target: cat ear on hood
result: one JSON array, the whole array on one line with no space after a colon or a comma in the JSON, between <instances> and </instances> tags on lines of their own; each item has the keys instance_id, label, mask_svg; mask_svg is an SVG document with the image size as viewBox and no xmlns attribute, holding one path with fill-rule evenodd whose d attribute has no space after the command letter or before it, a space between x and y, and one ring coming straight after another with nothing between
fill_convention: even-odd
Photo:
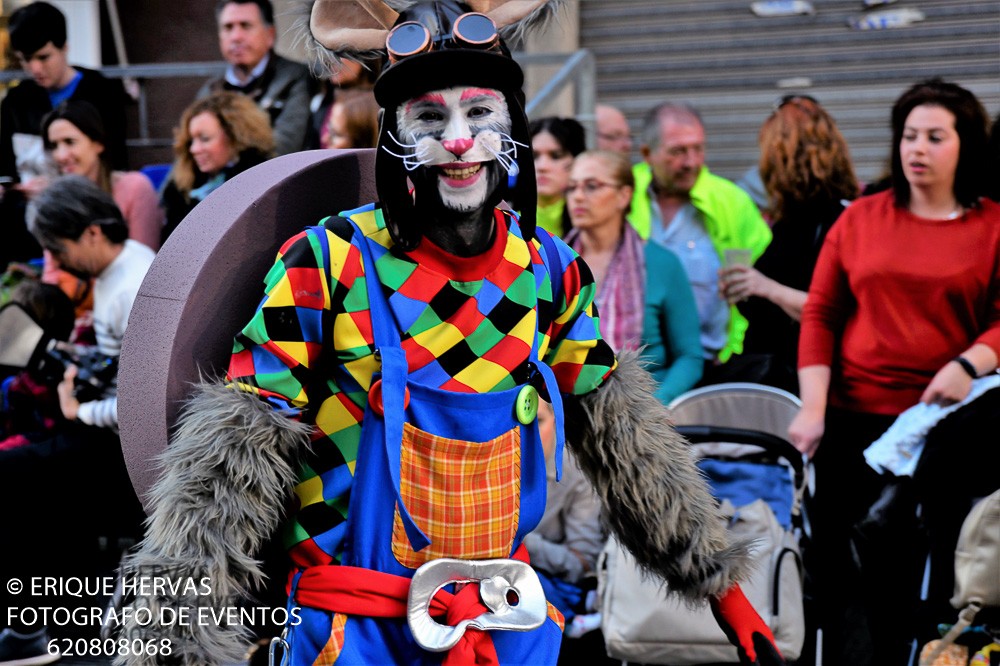
<instances>
[{"instance_id":1,"label":"cat ear on hood","mask_svg":"<svg viewBox=\"0 0 1000 666\"><path fill-rule=\"evenodd\" d=\"M300 21L300 29L314 58L319 66L328 70L335 70L343 58L362 61L379 61L384 54L387 35L399 16L398 12L381 0L309 0L304 5L306 10L305 20Z\"/></svg>"},{"instance_id":2,"label":"cat ear on hood","mask_svg":"<svg viewBox=\"0 0 1000 666\"><path fill-rule=\"evenodd\" d=\"M466 0L466 4L474 11L488 15L496 22L498 27L503 28L523 19L546 3L546 0Z\"/></svg>"},{"instance_id":3,"label":"cat ear on hood","mask_svg":"<svg viewBox=\"0 0 1000 666\"><path fill-rule=\"evenodd\" d=\"M507 40L514 42L520 41L528 31L536 30L550 18L563 5L563 0L466 0L466 4L474 11L482 13L490 17Z\"/></svg>"},{"instance_id":4,"label":"cat ear on hood","mask_svg":"<svg viewBox=\"0 0 1000 666\"><path fill-rule=\"evenodd\" d=\"M384 52L386 39L390 30L399 18L400 12L420 2L368 0L305 0L307 20L301 22L301 27L315 58L328 67L336 67L342 58L369 60ZM545 21L555 13L564 0L466 0L465 4L470 10L488 15L508 38L518 38L528 30Z\"/></svg>"}]
</instances>

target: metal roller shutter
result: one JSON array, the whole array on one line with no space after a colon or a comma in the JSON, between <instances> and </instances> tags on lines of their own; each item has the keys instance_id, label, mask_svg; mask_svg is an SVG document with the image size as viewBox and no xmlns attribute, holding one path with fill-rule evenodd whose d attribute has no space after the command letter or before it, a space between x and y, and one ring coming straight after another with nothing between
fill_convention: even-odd
<instances>
[{"instance_id":1,"label":"metal roller shutter","mask_svg":"<svg viewBox=\"0 0 1000 666\"><path fill-rule=\"evenodd\" d=\"M716 0L580 0L580 46L593 52L597 63L597 99L621 107L636 134L647 109L664 100L688 101L701 110L707 128L707 162L716 173L734 179L757 162L757 132L778 96L798 91L816 97L833 115L849 143L858 175L864 182L878 178L885 168L890 142L889 112L894 99L913 82L935 75L967 87L979 96L992 118L1000 111L1000 3L995 0L903 0L866 9L863 0L812 0L814 14L763 18L752 13L750 1ZM901 28L860 30L849 27L849 20L877 11L913 8L925 14L923 20Z\"/></svg>"}]
</instances>

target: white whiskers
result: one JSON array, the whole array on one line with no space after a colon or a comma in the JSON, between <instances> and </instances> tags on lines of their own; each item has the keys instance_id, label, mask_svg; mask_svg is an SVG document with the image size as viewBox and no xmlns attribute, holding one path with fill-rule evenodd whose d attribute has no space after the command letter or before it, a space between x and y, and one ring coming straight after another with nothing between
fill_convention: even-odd
<instances>
[{"instance_id":1,"label":"white whiskers","mask_svg":"<svg viewBox=\"0 0 1000 666\"><path fill-rule=\"evenodd\" d=\"M495 150L491 147L487 145L487 149L494 155L497 160L506 171L510 172L512 167L516 169L515 159L517 156L517 146L527 148L528 146L513 139L510 135L498 132L500 139L501 150Z\"/></svg>"},{"instance_id":2,"label":"white whiskers","mask_svg":"<svg viewBox=\"0 0 1000 666\"><path fill-rule=\"evenodd\" d=\"M506 171L510 171L511 166L513 163L513 159L507 152L496 150L489 146L485 147L496 159L499 163Z\"/></svg>"},{"instance_id":3,"label":"white whiskers","mask_svg":"<svg viewBox=\"0 0 1000 666\"><path fill-rule=\"evenodd\" d=\"M387 132L388 135L396 144L405 149L414 149L414 154L399 154L392 151L383 145L382 149L389 154L402 160L404 167L407 171L413 171L431 161L426 156L424 148L416 144L407 144L402 142L391 132Z\"/></svg>"}]
</instances>

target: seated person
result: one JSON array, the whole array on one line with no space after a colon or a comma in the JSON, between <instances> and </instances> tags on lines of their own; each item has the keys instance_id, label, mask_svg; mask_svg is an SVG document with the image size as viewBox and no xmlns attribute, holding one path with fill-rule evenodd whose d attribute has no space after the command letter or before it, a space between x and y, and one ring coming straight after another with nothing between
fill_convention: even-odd
<instances>
[{"instance_id":1,"label":"seated person","mask_svg":"<svg viewBox=\"0 0 1000 666\"><path fill-rule=\"evenodd\" d=\"M51 167L45 155L41 122L44 115L65 100L86 101L95 106L109 132L105 143L112 166L119 169L126 164L126 96L120 81L108 79L96 71L68 63L67 19L60 9L46 2L23 3L11 14L7 23L11 51L29 77L8 89L0 105L0 177L10 180L0 187L0 218L4 223L4 242L0 247L0 271L11 261L25 261L41 255L37 244L25 226L25 204L44 187L51 173Z\"/></svg>"},{"instance_id":2,"label":"seated person","mask_svg":"<svg viewBox=\"0 0 1000 666\"><path fill-rule=\"evenodd\" d=\"M546 599L562 612L568 626L576 614L583 611L586 600L586 581L596 576L596 561L607 537L600 523L600 503L595 491L580 469L569 449L564 450L562 481L557 482L554 455L555 439L554 418L551 405L540 401L538 415L540 433L546 456L547 474L547 503L543 517L536 529L525 537L531 563L537 572L545 593Z\"/></svg>"},{"instance_id":3,"label":"seated person","mask_svg":"<svg viewBox=\"0 0 1000 666\"><path fill-rule=\"evenodd\" d=\"M3 378L0 388L0 451L50 437L61 420L61 412L50 362L46 367L40 363ZM67 341L73 332L75 319L73 303L58 286L43 283L36 279L25 279L11 290L10 302L20 305L44 331L49 339Z\"/></svg>"},{"instance_id":4,"label":"seated person","mask_svg":"<svg viewBox=\"0 0 1000 666\"><path fill-rule=\"evenodd\" d=\"M46 150L60 175L77 174L88 178L112 196L129 228L129 237L155 250L159 249L163 225L163 212L159 205L158 196L149 179L138 171L122 171L112 169L109 153L106 148L107 136L104 124L96 107L86 101L66 100L46 115L42 122L42 132ZM65 271L61 271L49 253L45 253L43 282L59 285L73 300L79 316L92 309L92 285Z\"/></svg>"},{"instance_id":5,"label":"seated person","mask_svg":"<svg viewBox=\"0 0 1000 666\"><path fill-rule=\"evenodd\" d=\"M375 148L378 137L378 114L379 108L372 91L367 89L351 89L342 91L331 106L328 123L321 137L321 148L349 149Z\"/></svg>"},{"instance_id":6,"label":"seated person","mask_svg":"<svg viewBox=\"0 0 1000 666\"><path fill-rule=\"evenodd\" d=\"M245 95L264 111L274 132L277 154L284 155L302 150L310 118L309 105L314 83L307 65L279 56L273 49L277 37L272 3L268 0L217 0L215 9L220 51L228 66L224 75L208 80L197 93L197 100L221 91L231 91Z\"/></svg>"},{"instance_id":7,"label":"seated person","mask_svg":"<svg viewBox=\"0 0 1000 666\"><path fill-rule=\"evenodd\" d=\"M274 153L274 139L267 115L245 95L232 92L218 92L192 103L183 113L174 144L175 161L162 192L161 201L166 217L162 240L167 238L193 208L222 184L236 175L269 159Z\"/></svg>"},{"instance_id":8,"label":"seated person","mask_svg":"<svg viewBox=\"0 0 1000 666\"><path fill-rule=\"evenodd\" d=\"M111 195L128 225L130 238L144 244L156 252L159 248L164 215L158 205L158 197L150 180L140 172L114 169L107 148L107 133L105 125L96 107L85 101L69 100L62 103L45 116L42 122L42 131L45 147L60 175L76 174L85 176Z\"/></svg>"},{"instance_id":9,"label":"seated person","mask_svg":"<svg viewBox=\"0 0 1000 666\"><path fill-rule=\"evenodd\" d=\"M304 150L310 150L330 147L330 128L332 112L335 104L346 93L353 91L371 91L381 64L369 60L363 62L345 59L331 71L330 76L319 82L319 89L310 102L310 110L311 114L304 146Z\"/></svg>"},{"instance_id":10,"label":"seated person","mask_svg":"<svg viewBox=\"0 0 1000 666\"><path fill-rule=\"evenodd\" d=\"M118 562L118 542L136 539L144 515L126 474L118 432L115 361L119 355L128 317L141 282L155 255L151 249L128 238L128 228L112 197L82 175L60 176L37 197L33 230L41 246L51 252L65 269L94 279L94 323L98 352L109 359L111 371L95 397L87 400L76 394L77 367L69 364L57 389L60 409L65 420L57 434L49 439L0 451L0 506L4 506L0 543L18 545L4 549L0 575L25 579L34 576L83 576L110 575ZM12 632L0 633L0 662L15 653L22 659L46 654L24 655L33 646L46 644L38 638L46 630L31 613L4 616L4 623L13 622ZM104 599L46 597L44 604L69 608L98 605ZM8 607L24 607L31 602L21 597L9 600Z\"/></svg>"}]
</instances>

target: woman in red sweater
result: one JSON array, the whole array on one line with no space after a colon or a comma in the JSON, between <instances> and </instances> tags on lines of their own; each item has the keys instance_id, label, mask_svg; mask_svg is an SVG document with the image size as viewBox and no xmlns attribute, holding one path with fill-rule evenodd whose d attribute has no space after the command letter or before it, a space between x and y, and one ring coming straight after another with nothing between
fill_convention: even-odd
<instances>
[{"instance_id":1,"label":"woman in red sweater","mask_svg":"<svg viewBox=\"0 0 1000 666\"><path fill-rule=\"evenodd\" d=\"M832 227L820 253L803 313L799 353L799 377L803 406L788 432L797 448L814 459L817 482L810 513L814 536L812 559L807 564L814 578L828 664L905 664L913 620L905 611L916 604L920 563L905 556L914 550L901 543L883 564L894 568L886 572L867 554L851 548L851 530L878 496L885 482L864 462L863 451L905 410L918 402L951 405L967 397L973 377L995 371L1000 353L1000 206L984 198L987 115L974 95L963 88L937 79L914 85L896 101L893 110L892 190L865 197L852 204ZM891 610L876 608L869 596L892 602ZM860 555L860 573L852 578L853 563Z\"/></svg>"}]
</instances>

